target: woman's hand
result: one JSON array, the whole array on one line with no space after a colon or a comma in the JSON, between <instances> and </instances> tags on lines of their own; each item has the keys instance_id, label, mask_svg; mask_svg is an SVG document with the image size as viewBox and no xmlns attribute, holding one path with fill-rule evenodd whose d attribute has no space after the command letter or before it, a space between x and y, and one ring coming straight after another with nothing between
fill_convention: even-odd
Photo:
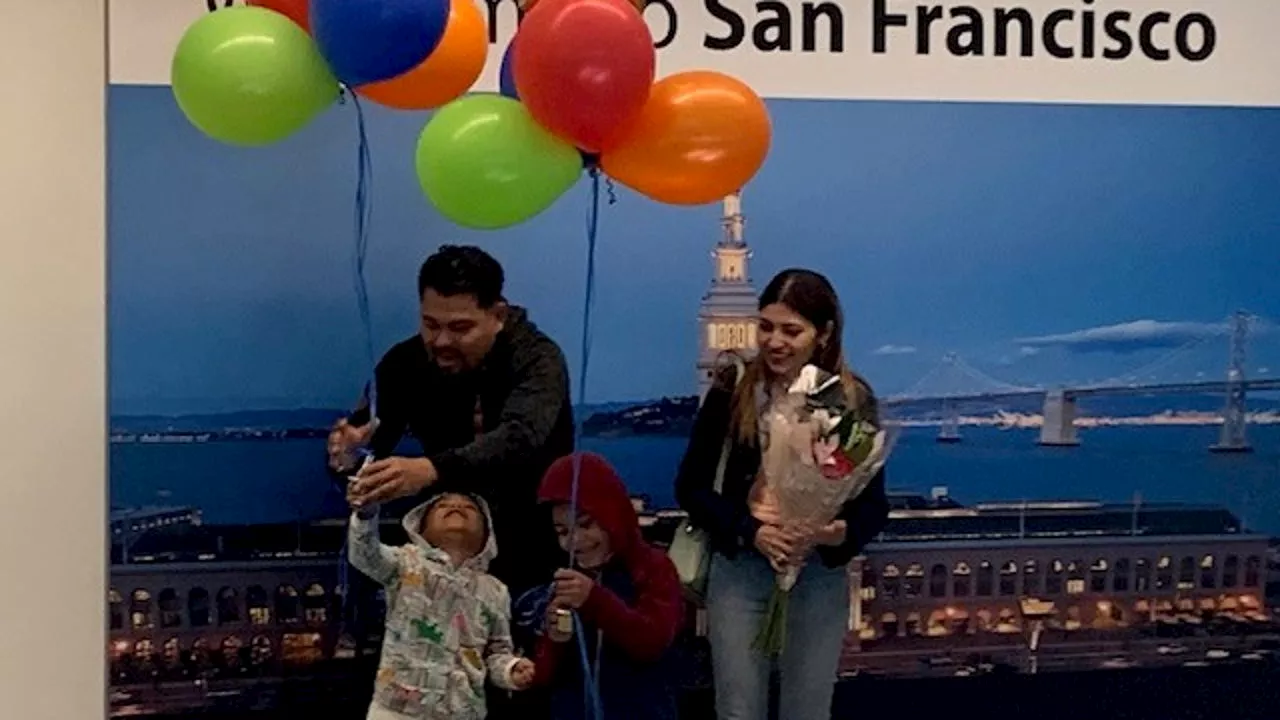
<instances>
[{"instance_id":1,"label":"woman's hand","mask_svg":"<svg viewBox=\"0 0 1280 720\"><path fill-rule=\"evenodd\" d=\"M769 561L776 571L780 571L790 563L798 548L797 539L793 533L776 525L764 524L758 529L754 539L754 545Z\"/></svg>"},{"instance_id":2,"label":"woman's hand","mask_svg":"<svg viewBox=\"0 0 1280 720\"><path fill-rule=\"evenodd\" d=\"M845 541L847 537L847 523L843 520L835 520L818 531L813 538L813 544L819 546L825 546L832 547L842 545Z\"/></svg>"}]
</instances>

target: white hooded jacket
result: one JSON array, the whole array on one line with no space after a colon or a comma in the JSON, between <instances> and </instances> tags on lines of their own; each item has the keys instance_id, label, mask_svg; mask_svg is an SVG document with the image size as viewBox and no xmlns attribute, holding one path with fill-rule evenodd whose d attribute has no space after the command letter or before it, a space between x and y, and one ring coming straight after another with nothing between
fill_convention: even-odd
<instances>
[{"instance_id":1,"label":"white hooded jacket","mask_svg":"<svg viewBox=\"0 0 1280 720\"><path fill-rule=\"evenodd\" d=\"M375 687L374 703L394 713L424 720L444 719L477 720L486 717L485 682L487 676L498 688L513 689L511 672L518 659L514 654L510 628L510 602L507 588L486 570L497 554L489 508L482 500L475 498L488 527L486 546L476 556L456 567L446 552L430 545L418 530L434 499L412 510L402 520L410 542L400 547L387 546L379 541L377 513L352 513L349 530L348 550L351 564L386 588L387 610L382 651Z\"/></svg>"}]
</instances>

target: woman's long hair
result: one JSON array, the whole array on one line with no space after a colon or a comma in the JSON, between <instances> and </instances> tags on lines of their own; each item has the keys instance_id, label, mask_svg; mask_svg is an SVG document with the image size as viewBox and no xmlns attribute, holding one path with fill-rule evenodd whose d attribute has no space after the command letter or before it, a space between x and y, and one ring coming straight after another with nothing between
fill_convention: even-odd
<instances>
[{"instance_id":1,"label":"woman's long hair","mask_svg":"<svg viewBox=\"0 0 1280 720\"><path fill-rule=\"evenodd\" d=\"M842 342L844 319L838 295L827 278L816 272L803 269L787 269L775 276L760 295L758 310L774 304L784 305L814 325L820 338L827 336L814 350L810 363L828 372L839 375L847 396L853 406L862 412L864 419L874 423L879 422L877 405L869 385L849 368L844 356ZM748 364L741 380L733 391L731 432L741 444L755 445L758 437L758 411L756 401L756 386L768 376L763 357L765 349L761 348L753 361Z\"/></svg>"}]
</instances>

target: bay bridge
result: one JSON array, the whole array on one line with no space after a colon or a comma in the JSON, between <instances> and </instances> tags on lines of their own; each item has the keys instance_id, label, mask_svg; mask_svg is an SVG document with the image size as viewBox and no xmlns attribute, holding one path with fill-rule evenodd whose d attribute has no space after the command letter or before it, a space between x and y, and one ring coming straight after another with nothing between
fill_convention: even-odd
<instances>
[{"instance_id":1,"label":"bay bridge","mask_svg":"<svg viewBox=\"0 0 1280 720\"><path fill-rule=\"evenodd\" d=\"M887 397L883 402L887 408L938 407L942 411L938 442L960 442L960 411L966 406L1042 398L1042 419L1038 443L1047 446L1070 447L1080 443L1076 425L1078 400L1087 397L1217 394L1222 396L1221 425L1218 442L1210 447L1211 452L1244 453L1252 451L1247 436L1246 396L1250 392L1280 391L1280 378L1248 378L1246 364L1251 337L1263 324L1257 316L1241 311L1227 320L1220 333L1206 333L1192 339L1152 362L1123 375L1099 382L1078 383L1054 387L1017 385L996 379L971 366L955 353L948 353L941 362L905 392ZM1197 349L1215 346L1210 340L1227 338L1226 349L1227 367L1220 379L1209 379L1205 372L1197 372L1192 379L1174 378L1160 372Z\"/></svg>"}]
</instances>

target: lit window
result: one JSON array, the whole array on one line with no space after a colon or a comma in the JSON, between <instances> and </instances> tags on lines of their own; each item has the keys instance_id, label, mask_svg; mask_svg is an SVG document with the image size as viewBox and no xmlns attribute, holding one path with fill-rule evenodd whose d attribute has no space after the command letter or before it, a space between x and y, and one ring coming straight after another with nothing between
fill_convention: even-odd
<instances>
[{"instance_id":1,"label":"lit window","mask_svg":"<svg viewBox=\"0 0 1280 720\"><path fill-rule=\"evenodd\" d=\"M164 665L170 669L178 668L181 664L181 646L178 638L170 638L164 642L162 653Z\"/></svg>"},{"instance_id":2,"label":"lit window","mask_svg":"<svg viewBox=\"0 0 1280 720\"><path fill-rule=\"evenodd\" d=\"M152 640L143 638L136 643L134 656L139 665L145 668L150 669L154 666L155 652Z\"/></svg>"},{"instance_id":3,"label":"lit window","mask_svg":"<svg viewBox=\"0 0 1280 720\"><path fill-rule=\"evenodd\" d=\"M1085 589L1085 583L1083 579L1072 578L1067 580L1066 588L1069 595L1078 595L1083 593Z\"/></svg>"},{"instance_id":4,"label":"lit window","mask_svg":"<svg viewBox=\"0 0 1280 720\"><path fill-rule=\"evenodd\" d=\"M114 589L110 589L108 593L109 617L109 626L111 630L121 630L124 626L124 620L123 599L120 593Z\"/></svg>"},{"instance_id":5,"label":"lit window","mask_svg":"<svg viewBox=\"0 0 1280 720\"><path fill-rule=\"evenodd\" d=\"M953 571L953 595L956 597L967 597L970 593L970 580L971 570L969 565L963 562L959 562L955 567Z\"/></svg>"},{"instance_id":6,"label":"lit window","mask_svg":"<svg viewBox=\"0 0 1280 720\"><path fill-rule=\"evenodd\" d=\"M1217 576L1215 559L1213 555L1205 555L1202 559L1200 565L1201 570L1200 575L1200 587L1203 589L1212 589L1216 587L1217 583Z\"/></svg>"},{"instance_id":7,"label":"lit window","mask_svg":"<svg viewBox=\"0 0 1280 720\"><path fill-rule=\"evenodd\" d=\"M301 665L315 663L324 658L321 634L317 633L287 633L282 636L281 647L281 658L285 663Z\"/></svg>"},{"instance_id":8,"label":"lit window","mask_svg":"<svg viewBox=\"0 0 1280 720\"><path fill-rule=\"evenodd\" d=\"M250 661L252 665L257 666L263 665L270 661L273 655L273 650L271 641L267 636L259 635L252 638L250 649Z\"/></svg>"},{"instance_id":9,"label":"lit window","mask_svg":"<svg viewBox=\"0 0 1280 720\"><path fill-rule=\"evenodd\" d=\"M882 588L886 599L896 599L899 597L901 584L900 571L896 564L889 563L885 566L882 575Z\"/></svg>"},{"instance_id":10,"label":"lit window","mask_svg":"<svg viewBox=\"0 0 1280 720\"><path fill-rule=\"evenodd\" d=\"M221 645L221 659L225 667L230 668L237 668L241 666L241 651L243 647L243 642L239 637L233 636L228 636L223 641Z\"/></svg>"},{"instance_id":11,"label":"lit window","mask_svg":"<svg viewBox=\"0 0 1280 720\"><path fill-rule=\"evenodd\" d=\"M153 625L152 612L152 597L149 591L142 589L137 589L132 592L130 608L131 627L138 630L151 629Z\"/></svg>"},{"instance_id":12,"label":"lit window","mask_svg":"<svg viewBox=\"0 0 1280 720\"><path fill-rule=\"evenodd\" d=\"M1156 569L1155 588L1158 591L1170 590L1173 586L1174 582L1173 566L1171 560L1168 556L1163 556L1158 560Z\"/></svg>"},{"instance_id":13,"label":"lit window","mask_svg":"<svg viewBox=\"0 0 1280 720\"><path fill-rule=\"evenodd\" d=\"M326 592L321 585L313 583L306 588L303 600L304 610L304 618L308 624L323 624L327 622Z\"/></svg>"},{"instance_id":14,"label":"lit window","mask_svg":"<svg viewBox=\"0 0 1280 720\"><path fill-rule=\"evenodd\" d=\"M1194 558L1188 556L1182 558L1179 564L1178 583L1179 590L1188 590L1194 588L1195 584L1195 573L1196 563Z\"/></svg>"},{"instance_id":15,"label":"lit window","mask_svg":"<svg viewBox=\"0 0 1280 720\"><path fill-rule=\"evenodd\" d=\"M271 620L271 609L268 602L267 592L261 586L253 585L246 590L246 604L250 623L258 626L270 624Z\"/></svg>"},{"instance_id":16,"label":"lit window","mask_svg":"<svg viewBox=\"0 0 1280 720\"><path fill-rule=\"evenodd\" d=\"M906 598L916 598L922 595L923 589L923 578L924 574L923 567L917 563L913 563L908 566L905 576L904 589L904 594Z\"/></svg>"},{"instance_id":17,"label":"lit window","mask_svg":"<svg viewBox=\"0 0 1280 720\"><path fill-rule=\"evenodd\" d=\"M1095 593L1103 593L1107 591L1108 577L1108 564L1106 560L1099 558L1090 566L1089 577L1090 592Z\"/></svg>"}]
</instances>

